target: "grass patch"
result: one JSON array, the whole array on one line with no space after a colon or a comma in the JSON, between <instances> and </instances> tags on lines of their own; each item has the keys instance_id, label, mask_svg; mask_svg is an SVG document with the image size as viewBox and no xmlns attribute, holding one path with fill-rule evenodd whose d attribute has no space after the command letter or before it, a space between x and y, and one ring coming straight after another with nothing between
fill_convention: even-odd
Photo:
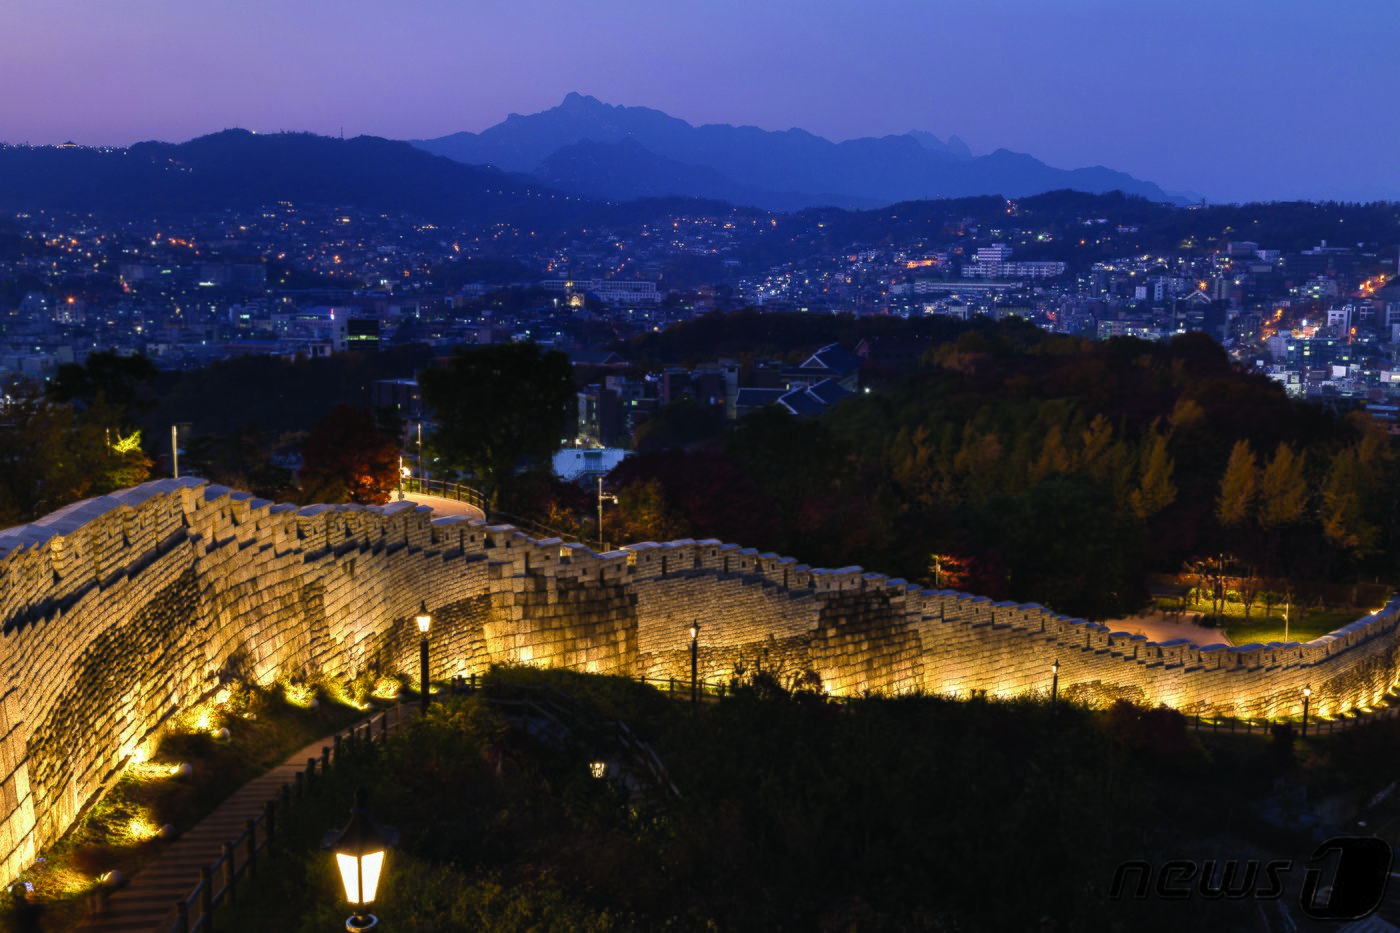
<instances>
[{"instance_id":1,"label":"grass patch","mask_svg":"<svg viewBox=\"0 0 1400 933\"><path fill-rule=\"evenodd\" d=\"M365 715L359 708L323 699L315 689L298 693L280 686L269 689L236 686L222 692L213 702L181 714L161 737L157 748L146 760L131 763L112 790L89 809L61 840L49 848L21 878L34 888L30 897L39 908L42 931L71 930L87 913L87 902L105 873L117 869L129 878L160 855L163 850L247 782L279 764L299 748L335 732ZM159 830L167 824L174 830L166 840Z\"/></svg>"},{"instance_id":2,"label":"grass patch","mask_svg":"<svg viewBox=\"0 0 1400 933\"><path fill-rule=\"evenodd\" d=\"M1367 616L1367 610L1351 608L1337 609L1308 610L1305 615L1296 610L1292 611L1286 628L1281 614L1262 617L1257 613L1253 613L1248 623L1244 621L1242 613L1238 618L1232 616L1225 624L1225 629L1234 645L1290 641L1307 642Z\"/></svg>"},{"instance_id":3,"label":"grass patch","mask_svg":"<svg viewBox=\"0 0 1400 933\"><path fill-rule=\"evenodd\" d=\"M1255 603L1246 619L1243 603L1227 599L1219 616L1195 615L1210 610L1210 602L1189 606L1187 611L1192 615L1182 616L1206 627L1223 628L1234 645L1291 641L1305 642L1329 633L1366 616L1370 610L1357 607L1311 609L1295 606L1290 609L1287 627L1281 605L1266 615L1262 602ZM1176 600L1158 599L1154 601L1154 608L1173 619L1179 606Z\"/></svg>"}]
</instances>

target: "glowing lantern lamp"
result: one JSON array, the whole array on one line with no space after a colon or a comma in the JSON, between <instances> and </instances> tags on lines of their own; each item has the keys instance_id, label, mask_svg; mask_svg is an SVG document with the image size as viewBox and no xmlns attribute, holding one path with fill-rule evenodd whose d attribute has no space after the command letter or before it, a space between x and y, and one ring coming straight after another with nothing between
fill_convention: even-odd
<instances>
[{"instance_id":1,"label":"glowing lantern lamp","mask_svg":"<svg viewBox=\"0 0 1400 933\"><path fill-rule=\"evenodd\" d=\"M416 619L417 626L421 634L420 647L420 704L422 714L426 716L429 704L429 648L428 635L431 623L431 616L427 609L425 599L420 604L420 609Z\"/></svg>"},{"instance_id":2,"label":"glowing lantern lamp","mask_svg":"<svg viewBox=\"0 0 1400 933\"><path fill-rule=\"evenodd\" d=\"M1310 685L1306 685L1303 690L1303 705L1302 734L1305 738L1307 736L1308 716L1311 695L1312 691Z\"/></svg>"},{"instance_id":3,"label":"glowing lantern lamp","mask_svg":"<svg viewBox=\"0 0 1400 933\"><path fill-rule=\"evenodd\" d=\"M346 922L346 930L354 933L371 929L377 924L377 918L366 911L376 895L384 864L386 850L396 842L397 832L383 830L370 821L367 814L367 790L362 787L357 789L349 823L345 828L327 837L325 848L333 851L344 887L346 899L356 911Z\"/></svg>"}]
</instances>

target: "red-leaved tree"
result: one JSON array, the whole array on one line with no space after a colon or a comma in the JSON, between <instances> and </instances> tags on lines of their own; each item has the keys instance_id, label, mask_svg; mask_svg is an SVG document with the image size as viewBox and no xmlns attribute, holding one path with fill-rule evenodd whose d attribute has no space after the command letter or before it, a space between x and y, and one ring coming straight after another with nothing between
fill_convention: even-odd
<instances>
[{"instance_id":1,"label":"red-leaved tree","mask_svg":"<svg viewBox=\"0 0 1400 933\"><path fill-rule=\"evenodd\" d=\"M342 404L337 406L313 427L303 448L303 464L299 472L303 501L310 503L335 503L346 502L365 505L387 503L397 480L399 452L395 441L381 433L370 410L362 405Z\"/></svg>"}]
</instances>

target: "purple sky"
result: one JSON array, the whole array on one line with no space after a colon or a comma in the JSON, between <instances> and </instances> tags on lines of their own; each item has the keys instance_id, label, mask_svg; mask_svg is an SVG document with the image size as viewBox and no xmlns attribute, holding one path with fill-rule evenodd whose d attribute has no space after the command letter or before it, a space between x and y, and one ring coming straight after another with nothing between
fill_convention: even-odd
<instances>
[{"instance_id":1,"label":"purple sky","mask_svg":"<svg viewBox=\"0 0 1400 933\"><path fill-rule=\"evenodd\" d=\"M182 140L227 127L415 138L486 128L513 112L532 113L555 105L573 89L612 103L654 107L693 123L731 122L778 130L797 126L836 140L920 129L962 137L978 155L1000 147L1028 152L1057 167L1103 164L1156 182L1168 190L1197 192L1216 200L1310 198L1400 198L1400 58L1392 50L1400 16L1398 0L956 0L398 0L5 0L0 43L0 141L123 145L142 139Z\"/></svg>"}]
</instances>

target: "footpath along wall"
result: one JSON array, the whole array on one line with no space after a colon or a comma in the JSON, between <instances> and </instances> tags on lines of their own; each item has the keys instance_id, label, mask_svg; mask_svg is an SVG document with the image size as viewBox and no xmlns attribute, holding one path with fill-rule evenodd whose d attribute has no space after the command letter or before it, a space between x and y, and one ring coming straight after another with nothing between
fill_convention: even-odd
<instances>
[{"instance_id":1,"label":"footpath along wall","mask_svg":"<svg viewBox=\"0 0 1400 933\"><path fill-rule=\"evenodd\" d=\"M719 541L646 542L604 554L459 517L433 520L429 509L405 501L380 507L279 505L195 479L157 481L69 507L30 525L0 532L0 882L10 881L112 784L125 766L152 747L170 718L213 697L222 684L240 678L261 682L403 671L416 678L418 633L412 620L422 599L432 612L432 677L479 672L492 662L514 662L656 678L689 679L689 626L698 620L700 675L711 682L760 665L786 679L809 672L835 695L863 692L1009 695L1049 691L1051 662L1059 660L1061 695L1099 705L1121 697L1193 711L1256 717L1298 714L1304 685L1313 687L1313 711L1324 716L1376 702L1396 681L1398 603L1309 644L1202 647L1182 641L1159 644L1035 607L922 589L856 568L825 570Z\"/></svg>"}]
</instances>

